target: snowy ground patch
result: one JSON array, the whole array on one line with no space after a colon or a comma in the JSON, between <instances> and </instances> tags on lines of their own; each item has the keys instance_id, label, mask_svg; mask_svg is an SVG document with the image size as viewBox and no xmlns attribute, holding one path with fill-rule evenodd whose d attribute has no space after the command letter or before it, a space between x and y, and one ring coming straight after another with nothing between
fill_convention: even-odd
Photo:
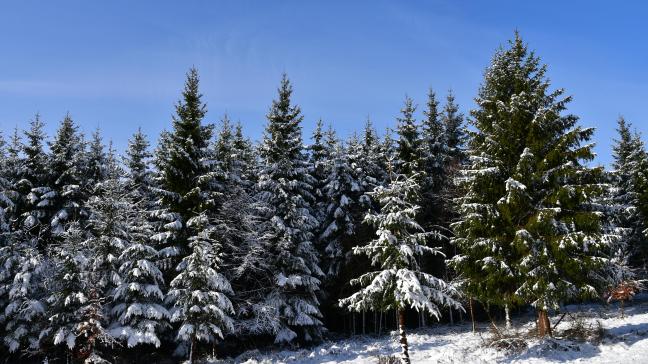
<instances>
[{"instance_id":1,"label":"snowy ground patch","mask_svg":"<svg viewBox=\"0 0 648 364\"><path fill-rule=\"evenodd\" d=\"M626 317L621 319L616 305L608 306L597 305L567 306L567 311L578 315L586 323L594 326L599 320L606 332L599 343L560 338L562 331L572 326L573 320L572 316L567 316L559 325L554 339L528 339L528 348L516 353L508 353L487 347L485 343L492 335L483 322L478 333L471 333L469 323L454 326L442 325L431 328L410 331L408 336L412 363L565 363L648 363L648 295L638 295L636 300L626 308ZM214 361L211 363L237 363L254 364L277 363L304 363L308 364L343 363L376 364L380 355L391 355L399 353L400 347L397 341L397 335L394 331L391 336L376 337L360 336L335 342L327 342L314 348L291 351L274 351L270 352L250 351L232 359ZM514 323L520 332L532 330L533 326L532 316L525 316ZM553 317L552 324L558 319Z\"/></svg>"}]
</instances>

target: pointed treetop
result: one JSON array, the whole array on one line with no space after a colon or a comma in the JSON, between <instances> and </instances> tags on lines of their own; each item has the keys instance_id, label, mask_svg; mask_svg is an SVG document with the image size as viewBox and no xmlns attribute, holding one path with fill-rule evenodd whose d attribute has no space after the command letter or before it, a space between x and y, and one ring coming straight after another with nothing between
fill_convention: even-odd
<instances>
[{"instance_id":1,"label":"pointed treetop","mask_svg":"<svg viewBox=\"0 0 648 364\"><path fill-rule=\"evenodd\" d=\"M196 68L192 67L187 73L184 89L182 93L182 98L176 105L176 109L177 117L174 116L174 127L177 127L176 123L188 123L196 125L200 123L207 112L206 105L201 101L202 95L199 91L199 76Z\"/></svg>"}]
</instances>

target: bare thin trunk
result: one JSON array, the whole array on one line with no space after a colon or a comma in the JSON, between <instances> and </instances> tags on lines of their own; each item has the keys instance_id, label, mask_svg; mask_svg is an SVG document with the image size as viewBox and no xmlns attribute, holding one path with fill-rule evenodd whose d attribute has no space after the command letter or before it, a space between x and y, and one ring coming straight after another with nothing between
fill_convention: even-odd
<instances>
[{"instance_id":1,"label":"bare thin trunk","mask_svg":"<svg viewBox=\"0 0 648 364\"><path fill-rule=\"evenodd\" d=\"M473 299L471 298L469 298L469 306L470 314L472 325L472 331L473 333L476 332L476 325L474 316L473 303Z\"/></svg>"},{"instance_id":2,"label":"bare thin trunk","mask_svg":"<svg viewBox=\"0 0 648 364\"><path fill-rule=\"evenodd\" d=\"M400 335L400 342L402 350L401 357L403 364L410 364L410 361L408 349L408 344L405 329L405 310L398 310L398 323Z\"/></svg>"},{"instance_id":3,"label":"bare thin trunk","mask_svg":"<svg viewBox=\"0 0 648 364\"><path fill-rule=\"evenodd\" d=\"M505 312L505 318L506 322L505 326L507 330L509 330L513 327L512 326L510 315L510 308L508 304L505 304L504 308Z\"/></svg>"},{"instance_id":4,"label":"bare thin trunk","mask_svg":"<svg viewBox=\"0 0 648 364\"><path fill-rule=\"evenodd\" d=\"M378 334L378 312L374 312L374 331L377 336Z\"/></svg>"},{"instance_id":5,"label":"bare thin trunk","mask_svg":"<svg viewBox=\"0 0 648 364\"><path fill-rule=\"evenodd\" d=\"M365 310L362 310L362 334L365 335L366 335L366 327Z\"/></svg>"},{"instance_id":6,"label":"bare thin trunk","mask_svg":"<svg viewBox=\"0 0 648 364\"><path fill-rule=\"evenodd\" d=\"M449 312L450 324L453 325L454 325L454 318L453 311L451 307L449 307Z\"/></svg>"},{"instance_id":7,"label":"bare thin trunk","mask_svg":"<svg viewBox=\"0 0 648 364\"><path fill-rule=\"evenodd\" d=\"M538 322L537 320L538 335L541 337L547 336L552 336L552 331L547 311L539 308L538 313Z\"/></svg>"},{"instance_id":8,"label":"bare thin trunk","mask_svg":"<svg viewBox=\"0 0 648 364\"><path fill-rule=\"evenodd\" d=\"M189 359L189 363L192 364L193 362L193 354L195 338L193 337L192 336L190 347Z\"/></svg>"}]
</instances>

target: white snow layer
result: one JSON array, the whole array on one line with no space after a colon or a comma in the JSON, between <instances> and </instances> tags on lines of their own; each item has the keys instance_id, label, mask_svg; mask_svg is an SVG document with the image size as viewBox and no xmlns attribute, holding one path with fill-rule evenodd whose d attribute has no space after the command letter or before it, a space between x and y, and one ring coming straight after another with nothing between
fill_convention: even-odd
<instances>
[{"instance_id":1,"label":"white snow layer","mask_svg":"<svg viewBox=\"0 0 648 364\"><path fill-rule=\"evenodd\" d=\"M508 353L488 347L485 342L491 335L486 323L478 322L478 333L471 333L469 321L455 326L441 325L431 328L408 331L411 363L605 363L648 363L648 294L637 295L635 302L626 304L626 318L620 318L617 304L607 307L598 305L576 306L568 306L566 311L575 314L580 311L588 324L600 320L607 333L600 345L563 339L529 339L528 348L519 353ZM242 363L247 364L292 363L321 364L339 363L376 364L380 355L397 355L400 351L396 330L390 334L382 337L360 336L335 342L327 342L314 348L307 349L264 352L256 350L247 352L233 359L207 361L211 363ZM534 327L532 316L525 316L522 322L516 322L519 331L530 330ZM571 319L567 316L557 327L558 336L562 330L569 328ZM552 317L552 325L556 323L557 317Z\"/></svg>"}]
</instances>

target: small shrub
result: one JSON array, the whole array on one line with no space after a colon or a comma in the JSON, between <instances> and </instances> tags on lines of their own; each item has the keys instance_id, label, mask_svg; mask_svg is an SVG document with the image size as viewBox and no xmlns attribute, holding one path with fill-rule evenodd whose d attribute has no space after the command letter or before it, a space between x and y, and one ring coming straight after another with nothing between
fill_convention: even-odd
<instances>
[{"instance_id":1,"label":"small shrub","mask_svg":"<svg viewBox=\"0 0 648 364\"><path fill-rule=\"evenodd\" d=\"M602 325L601 321L597 320L592 323L588 323L582 316L576 316L569 326L569 328L562 332L562 337L577 341L588 342L598 344L602 341L606 334L606 332Z\"/></svg>"}]
</instances>

